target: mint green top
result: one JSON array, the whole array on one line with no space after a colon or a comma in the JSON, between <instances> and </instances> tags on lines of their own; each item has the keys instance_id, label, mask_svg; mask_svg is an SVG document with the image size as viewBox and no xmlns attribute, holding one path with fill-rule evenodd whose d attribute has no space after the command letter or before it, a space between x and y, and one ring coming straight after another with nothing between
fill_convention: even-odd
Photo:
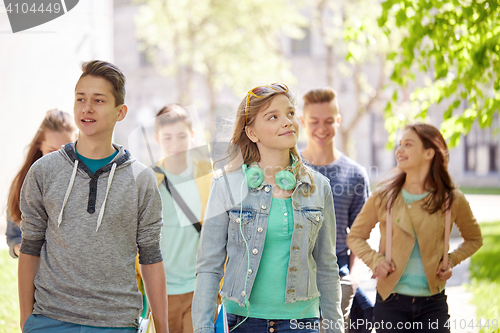
<instances>
[{"instance_id":1,"label":"mint green top","mask_svg":"<svg viewBox=\"0 0 500 333\"><path fill-rule=\"evenodd\" d=\"M394 292L401 294L413 296L431 296L432 294L429 287L421 256L420 250L417 238L415 237L415 243L411 254L400 279L394 289ZM402 193L405 204L409 204L422 199L427 196L430 192L418 195L414 195L407 192L403 189Z\"/></svg>"},{"instance_id":2,"label":"mint green top","mask_svg":"<svg viewBox=\"0 0 500 333\"><path fill-rule=\"evenodd\" d=\"M249 314L244 307L240 307L236 302L225 299L223 301L228 313L262 319L290 319L319 318L319 297L304 301L297 301L293 303L285 303L286 279L289 265L291 241L294 223L293 217L292 198L284 199L273 198L270 210L264 247L258 269L249 300Z\"/></svg>"},{"instance_id":3,"label":"mint green top","mask_svg":"<svg viewBox=\"0 0 500 333\"><path fill-rule=\"evenodd\" d=\"M75 146L75 151L79 159L89 168L92 173L94 173L99 169L104 166L110 163L115 157L118 153L117 149L114 153L107 157L102 159L92 159L85 157L78 153L76 149L76 144Z\"/></svg>"},{"instance_id":4,"label":"mint green top","mask_svg":"<svg viewBox=\"0 0 500 333\"><path fill-rule=\"evenodd\" d=\"M198 232L187 217L182 210L174 200L162 182L159 187L162 203L163 218L164 224L162 228L160 245L163 256L163 261L167 283L167 291L168 295L178 295L193 292L195 288L196 276L196 258L200 236ZM177 175L166 172L163 166L160 167L162 171L168 178L194 215L200 222L201 218L202 206L201 199L197 185L193 175L194 164L188 161L188 165L187 169Z\"/></svg>"}]
</instances>

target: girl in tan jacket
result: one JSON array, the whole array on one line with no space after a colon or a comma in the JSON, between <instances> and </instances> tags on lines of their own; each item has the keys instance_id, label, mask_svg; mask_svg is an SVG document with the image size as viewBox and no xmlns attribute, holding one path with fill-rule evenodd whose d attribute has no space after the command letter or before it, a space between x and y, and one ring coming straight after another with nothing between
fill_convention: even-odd
<instances>
[{"instance_id":1,"label":"girl in tan jacket","mask_svg":"<svg viewBox=\"0 0 500 333\"><path fill-rule=\"evenodd\" d=\"M461 191L455 188L447 171L448 151L446 143L438 129L428 124L416 124L406 128L396 153L397 171L392 177L378 185L372 196L368 200L354 222L347 239L347 243L351 250L371 268L377 281L377 293L375 309L375 327L378 333L389 332L450 332L448 309L444 288L447 280L451 277L453 267L469 257L482 246L482 238L479 226L471 211L469 204ZM445 218L447 210L451 210L451 221L456 223L464 242L454 251L445 255ZM366 241L377 222L380 222L381 241L378 252L372 249ZM392 238L387 243L388 212L393 220L389 229ZM389 243L391 252L386 249Z\"/></svg>"}]
</instances>

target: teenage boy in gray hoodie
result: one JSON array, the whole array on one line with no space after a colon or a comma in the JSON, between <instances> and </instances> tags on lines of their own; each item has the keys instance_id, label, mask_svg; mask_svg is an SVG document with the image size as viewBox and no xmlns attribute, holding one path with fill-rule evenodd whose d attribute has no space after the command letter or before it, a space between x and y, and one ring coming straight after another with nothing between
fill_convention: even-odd
<instances>
[{"instance_id":1,"label":"teenage boy in gray hoodie","mask_svg":"<svg viewBox=\"0 0 500 333\"><path fill-rule=\"evenodd\" d=\"M167 332L167 307L166 284L160 245L160 235L162 224L161 200L153 171L136 160L123 147L111 142L114 126L126 116L127 107L124 103L125 89L125 77L117 67L110 63L95 60L82 65L83 72L75 87L74 118L79 131L78 141L63 146L59 151L46 155L33 164L24 181L20 201L22 216L21 226L23 237L19 259L19 273L20 325L24 332L102 332L114 333L133 332L137 329L142 302L136 279L135 258L138 251L146 293L151 305L156 332Z\"/></svg>"}]
</instances>

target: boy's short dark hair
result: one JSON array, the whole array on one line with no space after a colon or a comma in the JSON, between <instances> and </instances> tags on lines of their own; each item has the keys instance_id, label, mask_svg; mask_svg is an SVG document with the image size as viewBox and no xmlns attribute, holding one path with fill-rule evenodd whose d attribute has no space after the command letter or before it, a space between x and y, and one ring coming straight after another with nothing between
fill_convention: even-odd
<instances>
[{"instance_id":1,"label":"boy's short dark hair","mask_svg":"<svg viewBox=\"0 0 500 333\"><path fill-rule=\"evenodd\" d=\"M113 88L112 92L115 99L115 106L119 105L124 104L125 92L125 84L126 80L124 75L122 71L115 65L108 62L103 61L99 60L94 60L87 62L83 63L81 67L83 72L80 77L80 79L88 75L99 77L101 77L105 79L112 84Z\"/></svg>"},{"instance_id":2,"label":"boy's short dark hair","mask_svg":"<svg viewBox=\"0 0 500 333\"><path fill-rule=\"evenodd\" d=\"M336 99L337 95L336 91L330 87L325 87L321 88L313 89L309 91L303 96L304 104L304 113L307 106L311 104L330 103Z\"/></svg>"},{"instance_id":3,"label":"boy's short dark hair","mask_svg":"<svg viewBox=\"0 0 500 333\"><path fill-rule=\"evenodd\" d=\"M168 124L172 124L183 121L187 125L190 130L192 130L192 121L188 113L183 107L178 104L173 103L165 106L156 114L155 125L155 132L158 132L161 127Z\"/></svg>"}]
</instances>

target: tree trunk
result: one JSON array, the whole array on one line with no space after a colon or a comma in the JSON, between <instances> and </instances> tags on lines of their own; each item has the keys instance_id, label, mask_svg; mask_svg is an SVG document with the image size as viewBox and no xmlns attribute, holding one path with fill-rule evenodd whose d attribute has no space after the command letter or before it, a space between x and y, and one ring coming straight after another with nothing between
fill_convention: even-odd
<instances>
[{"instance_id":1,"label":"tree trunk","mask_svg":"<svg viewBox=\"0 0 500 333\"><path fill-rule=\"evenodd\" d=\"M334 81L334 55L333 48L332 44L327 46L326 71L326 76L327 86L333 87Z\"/></svg>"},{"instance_id":2,"label":"tree trunk","mask_svg":"<svg viewBox=\"0 0 500 333\"><path fill-rule=\"evenodd\" d=\"M212 141L215 136L216 132L216 113L217 109L216 98L216 91L213 78L214 74L211 66L207 61L207 68L208 70L206 76L206 82L208 90L209 96L209 102L210 100L208 114L206 127L209 132L211 136L210 141Z\"/></svg>"}]
</instances>

